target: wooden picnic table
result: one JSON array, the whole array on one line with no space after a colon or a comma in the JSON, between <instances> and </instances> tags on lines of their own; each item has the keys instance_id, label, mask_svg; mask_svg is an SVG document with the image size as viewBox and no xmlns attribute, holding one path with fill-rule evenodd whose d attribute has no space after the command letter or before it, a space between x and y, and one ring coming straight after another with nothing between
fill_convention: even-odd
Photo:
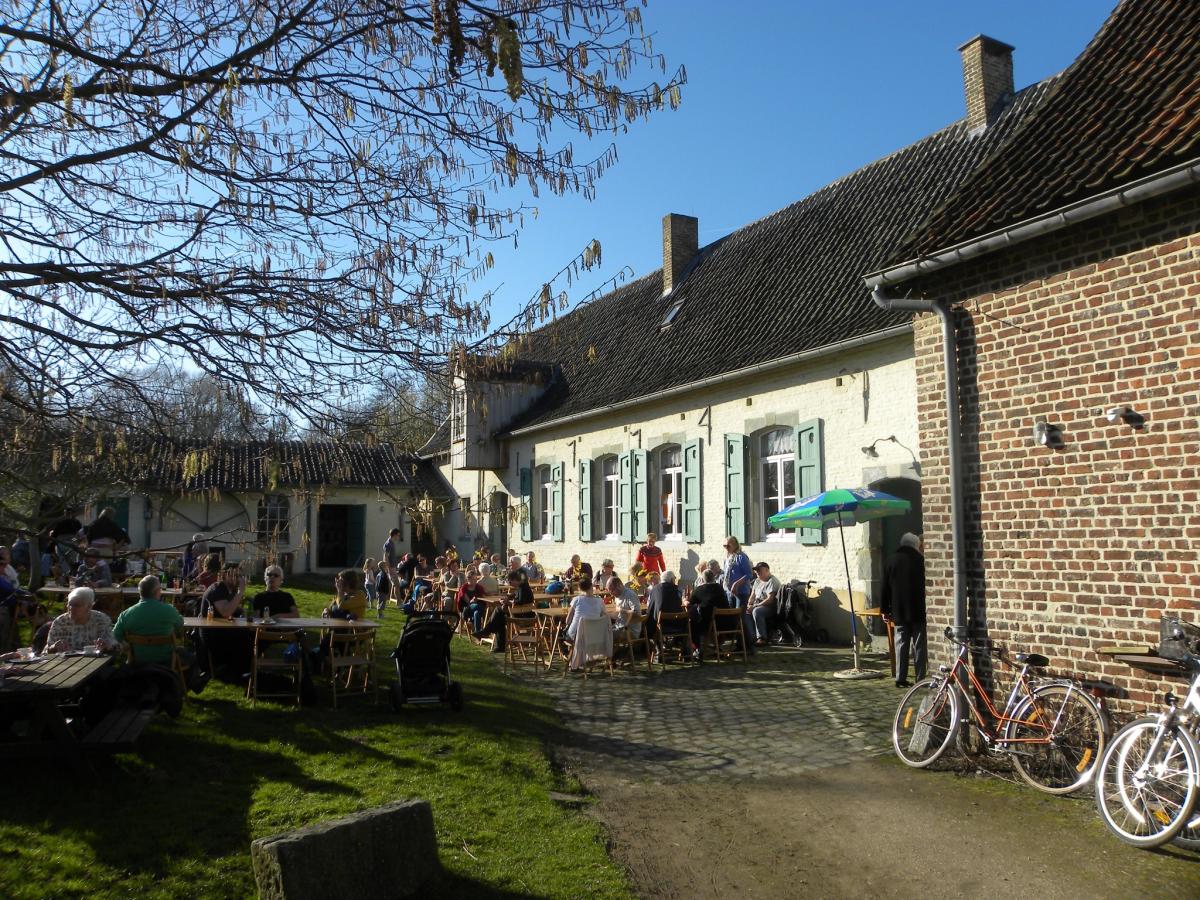
<instances>
[{"instance_id":1,"label":"wooden picnic table","mask_svg":"<svg viewBox=\"0 0 1200 900\"><path fill-rule=\"evenodd\" d=\"M0 688L0 707L23 719L26 713L16 708L27 704L29 721L28 730L22 740L0 742L0 758L32 757L41 758L50 753L65 755L78 765L82 765L83 744L70 728L61 705L76 698L87 683L113 662L113 657L88 653L46 655L29 661L0 664L0 670L4 671L4 680Z\"/></svg>"},{"instance_id":2,"label":"wooden picnic table","mask_svg":"<svg viewBox=\"0 0 1200 900\"><path fill-rule=\"evenodd\" d=\"M562 652L559 639L570 607L552 607L545 609L535 608L533 612L541 620L543 629L548 629L549 633L547 660L547 668L552 667L556 652L565 662L566 658ZM604 611L606 617L611 621L616 620L621 611L613 605L606 605ZM643 604L641 612L646 612Z\"/></svg>"}]
</instances>

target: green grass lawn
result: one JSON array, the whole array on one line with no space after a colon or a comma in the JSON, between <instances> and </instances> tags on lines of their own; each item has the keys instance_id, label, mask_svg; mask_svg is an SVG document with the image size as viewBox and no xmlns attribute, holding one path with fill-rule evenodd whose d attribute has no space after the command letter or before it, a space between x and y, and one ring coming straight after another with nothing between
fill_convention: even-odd
<instances>
[{"instance_id":1,"label":"green grass lawn","mask_svg":"<svg viewBox=\"0 0 1200 900\"><path fill-rule=\"evenodd\" d=\"M139 753L96 759L96 778L79 780L57 763L23 762L7 766L0 830L0 895L7 898L88 897L247 897L256 893L248 848L251 840L399 799L424 798L432 803L442 864L447 872L440 896L626 897L630 892L623 872L607 858L600 827L580 813L557 805L547 794L569 788L549 762L544 747L560 726L547 696L506 679L483 651L456 637L452 650L453 675L464 683L467 707L459 714L439 705L392 713L383 689L378 706L353 696L336 712L330 709L327 683L318 677L321 705L302 709L261 701L252 708L237 688L213 682L173 721L160 715L141 739ZM384 687L396 677L388 655L398 638L403 615L390 610L377 642ZM328 599L325 590L305 590L289 584L303 614L317 615Z\"/></svg>"}]
</instances>

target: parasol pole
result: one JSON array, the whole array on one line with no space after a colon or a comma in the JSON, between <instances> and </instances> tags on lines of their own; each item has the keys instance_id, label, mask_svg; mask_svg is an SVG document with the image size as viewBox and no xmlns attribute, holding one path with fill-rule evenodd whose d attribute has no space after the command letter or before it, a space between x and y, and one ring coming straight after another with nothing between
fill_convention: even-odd
<instances>
[{"instance_id":1,"label":"parasol pole","mask_svg":"<svg viewBox=\"0 0 1200 900\"><path fill-rule=\"evenodd\" d=\"M852 629L852 650L854 663L852 668L856 671L860 669L859 664L856 622L852 587L848 565L848 560L844 537L844 531L841 520L842 511L838 512L839 535L843 552L843 558L849 595Z\"/></svg>"}]
</instances>

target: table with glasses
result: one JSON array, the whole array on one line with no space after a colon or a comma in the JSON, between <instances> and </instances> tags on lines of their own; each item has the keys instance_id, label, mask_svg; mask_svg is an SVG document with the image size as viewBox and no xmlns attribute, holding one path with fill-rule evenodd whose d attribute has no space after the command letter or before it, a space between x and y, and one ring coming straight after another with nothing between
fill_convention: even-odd
<instances>
[{"instance_id":1,"label":"table with glasses","mask_svg":"<svg viewBox=\"0 0 1200 900\"><path fill-rule=\"evenodd\" d=\"M382 623L376 620L364 619L358 620L335 618L285 618L281 617L265 620L260 617L227 619L219 617L209 619L208 617L184 617L184 628L189 629L201 629L254 631L261 628L346 630L354 628L379 628Z\"/></svg>"}]
</instances>

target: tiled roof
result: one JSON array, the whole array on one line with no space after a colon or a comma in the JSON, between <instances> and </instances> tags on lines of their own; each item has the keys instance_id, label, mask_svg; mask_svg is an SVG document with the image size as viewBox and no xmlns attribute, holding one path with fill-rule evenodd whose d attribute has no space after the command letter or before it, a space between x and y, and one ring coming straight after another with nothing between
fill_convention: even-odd
<instances>
[{"instance_id":1,"label":"tiled roof","mask_svg":"<svg viewBox=\"0 0 1200 900\"><path fill-rule=\"evenodd\" d=\"M450 419L448 415L423 445L415 453L422 458L429 458L444 453L449 453L450 447Z\"/></svg>"},{"instance_id":2,"label":"tiled roof","mask_svg":"<svg viewBox=\"0 0 1200 900\"><path fill-rule=\"evenodd\" d=\"M1199 155L1200 123L1200 3L1190 0L1126 0L1116 9L1079 58L1060 76L1036 111L959 188L913 235L888 262L898 263L951 246L1169 168Z\"/></svg>"},{"instance_id":3,"label":"tiled roof","mask_svg":"<svg viewBox=\"0 0 1200 900\"><path fill-rule=\"evenodd\" d=\"M211 490L253 491L325 485L407 488L415 492L441 496L446 493L445 486L433 465L410 454L400 454L388 445L367 446L361 443L325 441L292 441L278 443L256 442L217 442L210 445L180 445L161 441L150 448L128 480L150 487L187 492Z\"/></svg>"},{"instance_id":4,"label":"tiled roof","mask_svg":"<svg viewBox=\"0 0 1200 900\"><path fill-rule=\"evenodd\" d=\"M872 304L860 276L892 258L902 239L952 192L984 157L1040 102L1050 81L1022 90L992 128L972 135L963 120L833 183L802 200L702 248L687 277L670 297L663 297L659 270L621 287L534 332L520 351L525 358L558 365L556 376L546 394L506 430L546 422L758 364L908 323L912 314L884 311ZM683 303L671 327L660 333L665 312L678 299Z\"/></svg>"}]
</instances>

